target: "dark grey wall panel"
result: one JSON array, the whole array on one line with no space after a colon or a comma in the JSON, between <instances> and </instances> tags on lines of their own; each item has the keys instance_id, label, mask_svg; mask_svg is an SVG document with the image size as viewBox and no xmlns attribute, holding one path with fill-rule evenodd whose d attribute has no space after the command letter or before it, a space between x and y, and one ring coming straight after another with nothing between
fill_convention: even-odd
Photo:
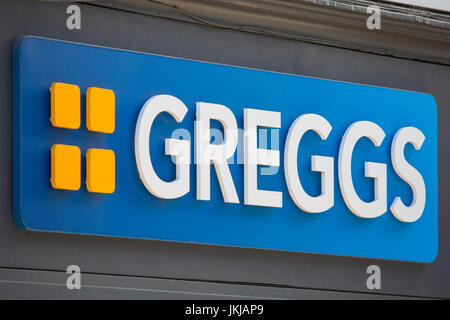
<instances>
[{"instance_id":1,"label":"dark grey wall panel","mask_svg":"<svg viewBox=\"0 0 450 320\"><path fill-rule=\"evenodd\" d=\"M378 264L382 271L382 288L378 293L431 297L450 297L450 225L449 206L450 170L447 165L450 153L450 68L446 66L369 54L354 51L247 33L227 30L104 8L86 4L80 5L82 10L82 30L69 31L66 27L66 4L30 1L11 1L0 1L0 133L0 267L7 267L62 271L72 264L78 264L83 271L100 274L156 277L191 280L223 281L231 283L264 284L358 292L366 292L366 267L371 264ZM422 264L305 254L138 240L27 232L18 231L11 216L11 49L15 37L27 34L36 35L106 46L282 72L432 93L438 104L439 126L439 255L433 264ZM411 42L411 51L422 42Z\"/></svg>"},{"instance_id":2,"label":"dark grey wall panel","mask_svg":"<svg viewBox=\"0 0 450 320\"><path fill-rule=\"evenodd\" d=\"M224 300L309 299L337 299L341 300L352 299L419 299L409 297L378 294L365 294L349 292L305 289L280 288L263 286L206 282L122 276L87 274L81 274L80 289L67 289L66 281L68 276L65 272L6 269L0 268L0 299L7 299L177 299L192 300L196 299L209 300L219 299Z\"/></svg>"}]
</instances>

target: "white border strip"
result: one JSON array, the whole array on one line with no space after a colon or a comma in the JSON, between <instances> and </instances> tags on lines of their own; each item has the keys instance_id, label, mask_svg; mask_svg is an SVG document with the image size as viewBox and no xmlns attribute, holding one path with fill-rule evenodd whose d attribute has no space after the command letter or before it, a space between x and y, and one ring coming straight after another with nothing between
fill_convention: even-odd
<instances>
[{"instance_id":1,"label":"white border strip","mask_svg":"<svg viewBox=\"0 0 450 320\"><path fill-rule=\"evenodd\" d=\"M435 9L450 12L450 1L442 0L384 0L386 1L404 4L412 5L431 9Z\"/></svg>"}]
</instances>

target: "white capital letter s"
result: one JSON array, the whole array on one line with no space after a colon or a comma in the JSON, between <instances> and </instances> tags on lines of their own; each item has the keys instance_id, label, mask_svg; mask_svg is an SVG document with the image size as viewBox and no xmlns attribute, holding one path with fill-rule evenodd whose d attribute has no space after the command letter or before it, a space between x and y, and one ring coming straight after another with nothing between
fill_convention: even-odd
<instances>
[{"instance_id":1,"label":"white capital letter s","mask_svg":"<svg viewBox=\"0 0 450 320\"><path fill-rule=\"evenodd\" d=\"M405 206L400 198L401 197L396 197L390 208L391 211L398 220L405 222L414 222L420 218L424 210L426 199L426 188L423 178L420 173L405 160L404 153L404 148L407 143L412 143L416 150L420 149L425 139L425 137L421 131L413 127L404 127L397 131L394 137L391 149L391 158L394 169L399 176L410 185L413 191L413 201L409 207Z\"/></svg>"}]
</instances>

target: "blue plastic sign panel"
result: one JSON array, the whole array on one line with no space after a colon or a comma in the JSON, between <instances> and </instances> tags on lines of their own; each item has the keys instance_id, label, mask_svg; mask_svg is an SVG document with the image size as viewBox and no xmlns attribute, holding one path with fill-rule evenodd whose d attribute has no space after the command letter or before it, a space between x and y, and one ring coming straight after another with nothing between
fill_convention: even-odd
<instances>
[{"instance_id":1,"label":"blue plastic sign panel","mask_svg":"<svg viewBox=\"0 0 450 320\"><path fill-rule=\"evenodd\" d=\"M35 231L56 232L184 242L419 262L433 262L438 253L437 107L433 97L428 94L222 65L28 36L17 40L13 49L13 216L18 228ZM245 198L245 154L243 136L239 135L234 154L227 163L237 197L238 203L225 202L215 165L210 166L210 200L198 200L198 168L194 162L195 148L195 119L201 114L198 102L220 105L229 110L239 129L244 129L244 120L258 121L259 112L245 112L249 109L272 111L266 121L281 120L278 127L258 126L257 148L279 150L272 154L280 166L257 165L257 189L278 192L281 206L248 205ZM167 154L166 138L178 139L181 132L189 147L191 163L186 171L189 176L188 193L173 199L156 196L147 187L141 178L136 156L136 134L139 115L150 98L163 96L175 97L186 106L187 112L179 123L169 112L158 113L151 126L148 151L155 174L163 181L172 182L177 178L174 157ZM295 166L304 192L312 198L320 196L323 188L321 172L311 170L313 155L320 156L331 163L332 206L323 212L308 212L306 204L294 200L295 175L287 177L285 168L286 144L290 130L298 116L315 114L329 123L331 130L324 140L316 131L307 130L300 139ZM50 88L56 83L75 85L79 88L79 107L81 124L78 129L61 128L50 121L52 100ZM97 132L87 125L87 99L104 99L87 95L88 88L110 89L115 95L115 127L112 133ZM364 217L365 213L349 206L350 200L344 197L341 183L351 182L362 207L385 194L384 209L375 218ZM365 125L361 126L362 137L355 142L352 154L343 154L343 141L354 124L369 123L381 130L379 146L365 135ZM91 149L113 150L115 160L113 193L94 192L102 189L102 184L94 184L100 175L94 175L94 171L104 171L111 158L100 154L95 159ZM393 150L401 143L401 128L412 128L425 138L418 148L407 138L396 157L403 157L403 175L396 172ZM395 216L390 208L400 198L406 211L423 201L420 217L410 223ZM61 145L79 147L78 162L58 161L52 146ZM213 118L209 122L211 129L211 144L221 145L220 134L224 132L221 122ZM59 175L81 182L77 190L62 190L52 175ZM351 161L347 175L340 176L340 167L344 161ZM385 189L377 190L384 181L370 177L384 172ZM78 176L69 170L63 168L78 168ZM378 164L367 171L367 163ZM289 190L287 179L293 181ZM58 99L70 99L61 94ZM257 197L256 201L271 201ZM69 90L66 96L76 95ZM74 105L70 101L61 105ZM151 103L147 109L153 111Z\"/></svg>"}]
</instances>

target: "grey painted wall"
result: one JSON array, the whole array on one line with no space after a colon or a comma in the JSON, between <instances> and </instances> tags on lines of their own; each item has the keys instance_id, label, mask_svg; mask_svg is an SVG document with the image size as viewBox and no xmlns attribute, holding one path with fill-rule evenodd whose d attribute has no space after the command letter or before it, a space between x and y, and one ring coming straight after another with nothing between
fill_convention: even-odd
<instances>
[{"instance_id":1,"label":"grey painted wall","mask_svg":"<svg viewBox=\"0 0 450 320\"><path fill-rule=\"evenodd\" d=\"M238 284L185 280L160 279L145 277L117 276L93 274L82 274L80 284L82 289L76 290L68 290L66 284L68 275L64 272L15 269L0 269L0 295L2 299L134 299L162 299L209 300L216 299L227 300L306 299L337 299L341 300L354 299L381 299L385 300L394 299L418 299L420 298L378 294L366 294L351 292L309 289L303 289L254 285Z\"/></svg>"},{"instance_id":2,"label":"grey painted wall","mask_svg":"<svg viewBox=\"0 0 450 320\"><path fill-rule=\"evenodd\" d=\"M450 171L448 167L450 142L450 67L442 65L395 58L259 35L222 29L83 4L82 9L82 30L72 31L66 29L66 4L11 0L0 3L0 269L41 269L32 278L51 277L51 271L64 271L68 265L78 264L85 273L109 275L112 282L115 275L217 282L225 282L230 284L265 285L295 288L353 292L370 292L366 287L366 267L371 264L378 264L382 271L382 289L377 293L429 297L450 297L450 217L448 213L450 205L449 189ZM17 36L27 34L207 61L388 87L432 93L438 103L439 129L439 255L433 264L422 264L329 256L150 241L18 231L11 216L11 46ZM5 284L9 277L20 279L19 275L1 272L0 297L6 297L16 286ZM421 46L421 42L412 42L410 47ZM237 286L233 294L240 294ZM178 288L184 288L181 280Z\"/></svg>"}]
</instances>

